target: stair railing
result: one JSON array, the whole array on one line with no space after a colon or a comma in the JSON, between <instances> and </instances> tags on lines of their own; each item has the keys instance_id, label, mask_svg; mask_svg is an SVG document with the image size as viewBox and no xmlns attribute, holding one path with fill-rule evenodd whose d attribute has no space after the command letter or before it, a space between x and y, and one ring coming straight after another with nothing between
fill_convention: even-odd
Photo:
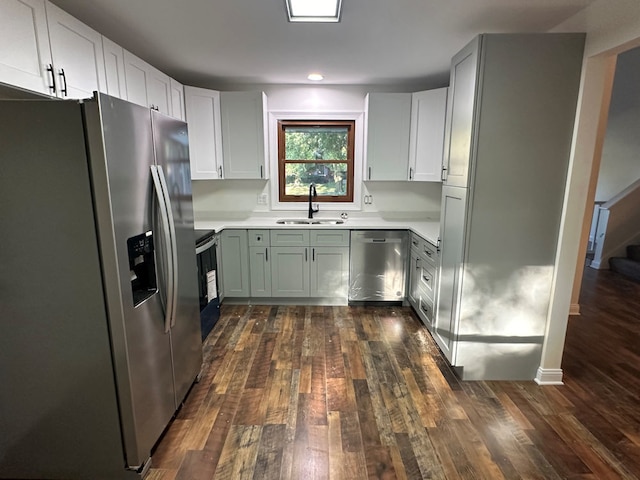
<instances>
[{"instance_id":1,"label":"stair railing","mask_svg":"<svg viewBox=\"0 0 640 480\"><path fill-rule=\"evenodd\" d=\"M609 269L609 258L616 256L625 256L626 246L640 241L640 180L638 180L608 201L600 205L595 238L595 251L591 267L599 269Z\"/></svg>"}]
</instances>

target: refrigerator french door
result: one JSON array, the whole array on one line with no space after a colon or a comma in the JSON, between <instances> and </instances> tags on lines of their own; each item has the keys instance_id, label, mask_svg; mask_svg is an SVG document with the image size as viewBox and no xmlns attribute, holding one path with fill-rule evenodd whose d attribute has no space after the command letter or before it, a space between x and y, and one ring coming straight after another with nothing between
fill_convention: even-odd
<instances>
[{"instance_id":1,"label":"refrigerator french door","mask_svg":"<svg viewBox=\"0 0 640 480\"><path fill-rule=\"evenodd\" d=\"M0 220L2 224L0 259L2 271L0 285L0 376L8 383L0 395L0 478L134 479L149 463L150 452L199 373L202 360L199 321L186 125L136 105L98 93L94 99L82 101L3 101L0 107Z\"/></svg>"}]
</instances>

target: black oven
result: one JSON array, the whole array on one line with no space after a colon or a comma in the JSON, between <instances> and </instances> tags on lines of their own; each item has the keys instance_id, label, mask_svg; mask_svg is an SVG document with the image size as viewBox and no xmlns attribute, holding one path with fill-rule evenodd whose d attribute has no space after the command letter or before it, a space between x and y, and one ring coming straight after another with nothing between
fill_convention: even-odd
<instances>
[{"instance_id":1,"label":"black oven","mask_svg":"<svg viewBox=\"0 0 640 480\"><path fill-rule=\"evenodd\" d=\"M196 251L198 271L198 278L202 340L206 338L219 318L219 287L217 271L217 260L216 256L217 238L214 231L209 231L205 233L202 231L196 231Z\"/></svg>"}]
</instances>

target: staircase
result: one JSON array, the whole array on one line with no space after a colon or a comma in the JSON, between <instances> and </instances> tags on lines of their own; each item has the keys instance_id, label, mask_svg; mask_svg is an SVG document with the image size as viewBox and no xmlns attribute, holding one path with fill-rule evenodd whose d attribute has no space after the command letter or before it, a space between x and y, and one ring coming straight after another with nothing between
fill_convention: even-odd
<instances>
[{"instance_id":1,"label":"staircase","mask_svg":"<svg viewBox=\"0 0 640 480\"><path fill-rule=\"evenodd\" d=\"M626 247L627 257L612 257L609 259L610 269L627 277L630 279L640 283L640 245L630 245Z\"/></svg>"}]
</instances>

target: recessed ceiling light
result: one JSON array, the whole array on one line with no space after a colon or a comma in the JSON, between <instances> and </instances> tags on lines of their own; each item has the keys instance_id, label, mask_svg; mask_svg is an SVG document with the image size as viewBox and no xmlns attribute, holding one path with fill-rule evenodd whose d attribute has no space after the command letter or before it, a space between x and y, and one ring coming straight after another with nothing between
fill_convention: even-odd
<instances>
[{"instance_id":1,"label":"recessed ceiling light","mask_svg":"<svg viewBox=\"0 0 640 480\"><path fill-rule=\"evenodd\" d=\"M288 16L290 22L340 22L341 0L285 0Z\"/></svg>"},{"instance_id":2,"label":"recessed ceiling light","mask_svg":"<svg viewBox=\"0 0 640 480\"><path fill-rule=\"evenodd\" d=\"M310 73L307 78L312 81L322 81L324 78L322 74L318 73Z\"/></svg>"}]
</instances>

